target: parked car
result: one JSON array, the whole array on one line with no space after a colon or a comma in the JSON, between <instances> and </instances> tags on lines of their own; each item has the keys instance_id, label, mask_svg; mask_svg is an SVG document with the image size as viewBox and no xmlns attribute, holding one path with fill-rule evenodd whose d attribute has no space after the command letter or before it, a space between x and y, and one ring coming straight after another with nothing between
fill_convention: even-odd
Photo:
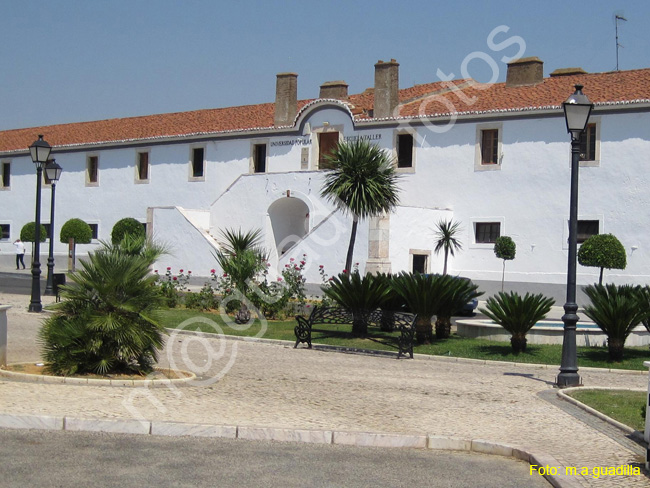
<instances>
[{"instance_id":1,"label":"parked car","mask_svg":"<svg viewBox=\"0 0 650 488\"><path fill-rule=\"evenodd\" d=\"M478 299L474 298L465 305L457 314L465 316L473 316L475 312L474 312L478 306ZM471 282L471 279L466 277L457 277L460 279Z\"/></svg>"}]
</instances>

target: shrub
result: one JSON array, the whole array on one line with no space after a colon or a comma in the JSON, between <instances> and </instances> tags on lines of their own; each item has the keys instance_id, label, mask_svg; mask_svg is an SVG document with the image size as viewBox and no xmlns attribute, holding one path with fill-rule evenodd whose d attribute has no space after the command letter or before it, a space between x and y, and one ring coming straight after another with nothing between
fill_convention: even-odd
<instances>
[{"instance_id":1,"label":"shrub","mask_svg":"<svg viewBox=\"0 0 650 488\"><path fill-rule=\"evenodd\" d=\"M183 269L180 270L178 275L174 275L168 266L164 275L159 275L157 270L154 271L157 285L161 294L164 298L166 305L171 308L174 308L180 304L181 292L187 289L187 284L189 283L191 271L185 274ZM124 238L129 240L129 237Z\"/></svg>"},{"instance_id":2,"label":"shrub","mask_svg":"<svg viewBox=\"0 0 650 488\"><path fill-rule=\"evenodd\" d=\"M523 298L515 292L508 293L500 292L494 297L490 297L486 303L486 307L480 311L511 334L511 344L514 354L525 352L527 343L526 334L537 322L545 318L554 303L553 299L545 297L542 293L534 295L527 293Z\"/></svg>"},{"instance_id":3,"label":"shrub","mask_svg":"<svg viewBox=\"0 0 650 488\"><path fill-rule=\"evenodd\" d=\"M596 284L586 287L584 291L591 301L590 305L584 307L584 312L608 336L608 349L610 361L620 362L623 358L624 346L626 339L635 327L650 316L647 301L643 301L643 289L639 286L607 284L607 285Z\"/></svg>"},{"instance_id":4,"label":"shrub","mask_svg":"<svg viewBox=\"0 0 650 488\"><path fill-rule=\"evenodd\" d=\"M68 243L70 239L74 239L75 244L89 244L92 240L92 228L84 221L77 218L73 218L64 223L60 233L60 243Z\"/></svg>"},{"instance_id":5,"label":"shrub","mask_svg":"<svg viewBox=\"0 0 650 488\"><path fill-rule=\"evenodd\" d=\"M88 260L81 261L81 270L69 275L70 284L62 287L62 302L58 305L55 314L46 320L39 333L43 359L49 372L59 375L94 373L104 375L110 373L134 373L144 374L150 372L157 358L157 350L164 345L164 328L157 320L156 312L163 299L154 284L156 277L149 274L149 267L163 250L150 243L145 243L140 254L123 252L120 246L106 245L97 251L89 254Z\"/></svg>"},{"instance_id":6,"label":"shrub","mask_svg":"<svg viewBox=\"0 0 650 488\"><path fill-rule=\"evenodd\" d=\"M598 234L590 237L581 245L578 251L578 262L585 267L600 267L599 284L602 284L603 274L604 268L611 269L626 269L626 253L625 249L619 240L613 234Z\"/></svg>"},{"instance_id":7,"label":"shrub","mask_svg":"<svg viewBox=\"0 0 650 488\"><path fill-rule=\"evenodd\" d=\"M390 290L386 281L371 274L367 274L363 277L357 272L348 273L344 272L333 278L327 287L322 287L323 293L341 307L351 312L353 316L352 332L354 336L364 337L367 333L369 314L378 308L388 297Z\"/></svg>"},{"instance_id":8,"label":"shrub","mask_svg":"<svg viewBox=\"0 0 650 488\"><path fill-rule=\"evenodd\" d=\"M205 283L201 290L198 292L187 292L184 299L186 308L204 311L215 309L219 307L219 302L214 293L214 290L209 283Z\"/></svg>"},{"instance_id":9,"label":"shrub","mask_svg":"<svg viewBox=\"0 0 650 488\"><path fill-rule=\"evenodd\" d=\"M514 260L516 253L516 245L512 238L508 236L501 236L496 239L494 247L494 252L496 257L503 260L502 283L502 293L504 288L505 270L505 265L507 260Z\"/></svg>"},{"instance_id":10,"label":"shrub","mask_svg":"<svg viewBox=\"0 0 650 488\"><path fill-rule=\"evenodd\" d=\"M20 234L20 240L24 242L35 242L35 233L36 227L35 222L29 222L22 227ZM44 242L47 238L47 231L45 227L41 224L39 229L40 233L39 238L39 242Z\"/></svg>"},{"instance_id":11,"label":"shrub","mask_svg":"<svg viewBox=\"0 0 650 488\"><path fill-rule=\"evenodd\" d=\"M134 218L128 217L116 222L111 231L111 240L113 244L120 243L126 234L130 235L134 237L145 238L145 232L143 224Z\"/></svg>"}]
</instances>

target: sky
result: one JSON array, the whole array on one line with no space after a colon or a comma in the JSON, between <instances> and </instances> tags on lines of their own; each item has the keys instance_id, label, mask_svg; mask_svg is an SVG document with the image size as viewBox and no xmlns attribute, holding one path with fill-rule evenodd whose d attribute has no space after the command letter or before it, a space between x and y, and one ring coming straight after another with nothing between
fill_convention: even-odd
<instances>
[{"instance_id":1,"label":"sky","mask_svg":"<svg viewBox=\"0 0 650 488\"><path fill-rule=\"evenodd\" d=\"M374 84L374 63L396 59L400 64L400 87L470 76L482 82L505 81L506 62L513 57L538 56L544 63L545 76L557 68L578 66L591 73L616 70L615 14L628 19L619 23L619 69L650 68L650 3L646 0L544 1L337 0L0 0L0 130L144 115L274 102L276 73L291 71L298 73L298 98L316 98L323 81L346 80L350 93L358 93Z\"/></svg>"}]
</instances>

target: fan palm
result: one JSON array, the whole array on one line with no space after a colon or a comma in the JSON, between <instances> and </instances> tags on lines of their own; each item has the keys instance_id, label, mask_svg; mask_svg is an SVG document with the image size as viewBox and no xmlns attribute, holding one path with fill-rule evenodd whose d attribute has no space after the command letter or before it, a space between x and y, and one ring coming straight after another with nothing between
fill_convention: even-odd
<instances>
[{"instance_id":1,"label":"fan palm","mask_svg":"<svg viewBox=\"0 0 650 488\"><path fill-rule=\"evenodd\" d=\"M514 354L525 352L527 343L526 334L537 322L545 318L554 303L554 299L546 297L542 294L534 294L527 293L523 298L516 292L505 293L500 291L496 296L490 297L486 303L486 307L480 311L511 334L511 344Z\"/></svg>"},{"instance_id":2,"label":"fan palm","mask_svg":"<svg viewBox=\"0 0 650 488\"><path fill-rule=\"evenodd\" d=\"M367 333L368 320L370 313L380 307L389 296L390 290L388 282L369 273L362 277L357 271L352 273L342 273L330 280L327 286L322 287L324 294L340 306L351 312L353 316L352 334L358 337L364 337Z\"/></svg>"},{"instance_id":3,"label":"fan palm","mask_svg":"<svg viewBox=\"0 0 650 488\"><path fill-rule=\"evenodd\" d=\"M436 225L436 236L434 252L437 254L442 250L444 251L444 258L443 275L447 274L448 255L454 256L456 251L462 250L462 245L457 236L460 232L460 222L456 222L452 220L446 221L441 220Z\"/></svg>"},{"instance_id":4,"label":"fan palm","mask_svg":"<svg viewBox=\"0 0 650 488\"><path fill-rule=\"evenodd\" d=\"M608 337L609 360L619 362L623 359L624 343L631 332L641 321L648 320L649 312L647 302L643 303L643 289L637 286L609 284L605 285L597 284L586 287L584 291L591 301L591 305L584 307L584 312Z\"/></svg>"},{"instance_id":5,"label":"fan palm","mask_svg":"<svg viewBox=\"0 0 650 488\"><path fill-rule=\"evenodd\" d=\"M340 142L327 157L332 169L327 171L321 192L321 196L334 203L344 212L350 214L353 219L351 234L346 260L346 271L351 269L357 229L359 219L377 216L383 213L392 211L399 204L397 181L400 175L396 173L391 159L387 153L377 146L366 141Z\"/></svg>"},{"instance_id":6,"label":"fan palm","mask_svg":"<svg viewBox=\"0 0 650 488\"><path fill-rule=\"evenodd\" d=\"M46 320L38 334L46 367L52 373L62 375L92 373L102 374L124 372L148 373L157 359L157 350L164 345L164 327L158 322L156 312L164 300L153 283L158 279L149 273L149 266L162 254L162 249L151 242L141 248L139 253L130 254L122 251L119 246L106 245L81 262L81 269L69 276L70 284L61 288L63 300L52 317Z\"/></svg>"}]
</instances>

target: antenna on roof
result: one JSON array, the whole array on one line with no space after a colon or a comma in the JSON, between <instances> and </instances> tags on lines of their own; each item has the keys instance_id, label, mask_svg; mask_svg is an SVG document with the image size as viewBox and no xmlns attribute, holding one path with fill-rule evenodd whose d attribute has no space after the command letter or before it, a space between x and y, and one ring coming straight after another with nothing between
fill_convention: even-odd
<instances>
[{"instance_id":1,"label":"antenna on roof","mask_svg":"<svg viewBox=\"0 0 650 488\"><path fill-rule=\"evenodd\" d=\"M619 71L619 47L624 47L623 45L619 43L618 28L618 24L619 20L626 21L628 20L621 15L617 14L615 15L616 43L616 71Z\"/></svg>"}]
</instances>

